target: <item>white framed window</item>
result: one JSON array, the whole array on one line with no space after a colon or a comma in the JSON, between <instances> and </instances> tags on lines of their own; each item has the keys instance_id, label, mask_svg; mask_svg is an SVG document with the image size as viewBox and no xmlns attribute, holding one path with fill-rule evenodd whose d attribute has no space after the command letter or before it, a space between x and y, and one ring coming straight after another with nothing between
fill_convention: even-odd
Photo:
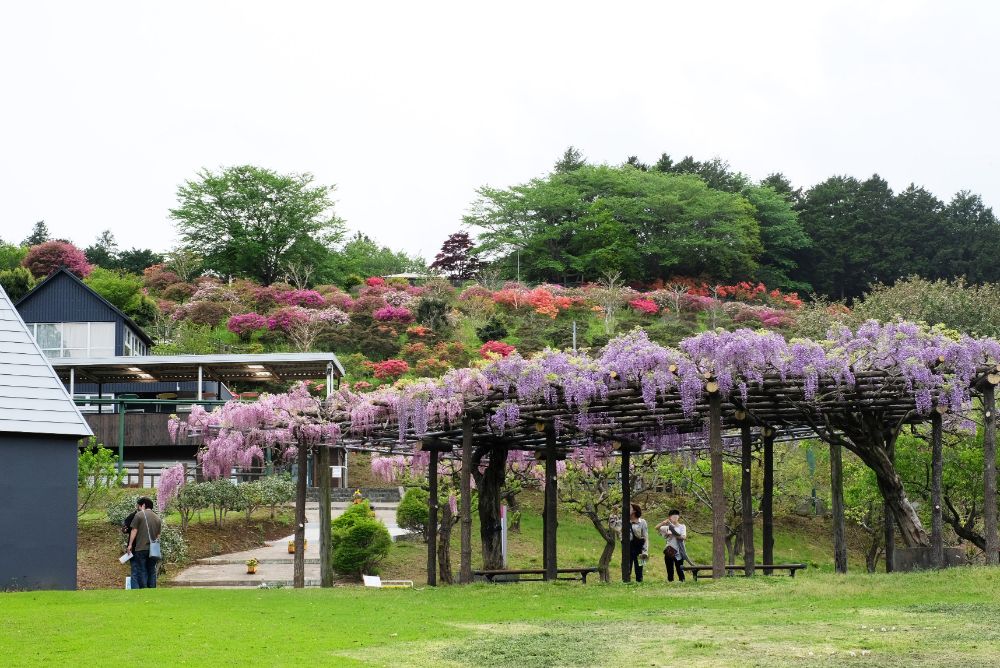
<instances>
[{"instance_id":1,"label":"white framed window","mask_svg":"<svg viewBox=\"0 0 1000 668\"><path fill-rule=\"evenodd\" d=\"M134 332L129 327L124 328L123 353L124 356L140 356L146 354L146 346Z\"/></svg>"},{"instance_id":2,"label":"white framed window","mask_svg":"<svg viewBox=\"0 0 1000 668\"><path fill-rule=\"evenodd\" d=\"M29 330L46 356L56 358L113 357L115 349L115 322L68 322L66 323L27 323Z\"/></svg>"}]
</instances>

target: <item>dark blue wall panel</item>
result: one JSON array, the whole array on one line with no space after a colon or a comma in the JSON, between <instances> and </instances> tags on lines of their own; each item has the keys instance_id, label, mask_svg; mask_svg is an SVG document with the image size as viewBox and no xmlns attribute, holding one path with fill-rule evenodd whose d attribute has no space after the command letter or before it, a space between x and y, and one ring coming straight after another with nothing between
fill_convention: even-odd
<instances>
[{"instance_id":1,"label":"dark blue wall panel","mask_svg":"<svg viewBox=\"0 0 1000 668\"><path fill-rule=\"evenodd\" d=\"M0 588L49 589L75 589L77 561L77 438L50 436L34 436L0 432L0 531Z\"/></svg>"}]
</instances>

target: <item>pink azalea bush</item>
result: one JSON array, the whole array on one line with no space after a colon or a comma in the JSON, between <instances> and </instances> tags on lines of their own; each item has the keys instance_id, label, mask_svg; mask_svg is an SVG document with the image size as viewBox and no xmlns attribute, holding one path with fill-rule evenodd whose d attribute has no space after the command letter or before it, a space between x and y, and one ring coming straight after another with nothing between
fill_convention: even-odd
<instances>
[{"instance_id":1,"label":"pink azalea bush","mask_svg":"<svg viewBox=\"0 0 1000 668\"><path fill-rule=\"evenodd\" d=\"M52 240L31 247L21 264L28 269L35 278L43 278L64 267L80 278L86 278L91 272L93 268L88 262L83 252L72 244L66 242Z\"/></svg>"},{"instance_id":2,"label":"pink azalea bush","mask_svg":"<svg viewBox=\"0 0 1000 668\"><path fill-rule=\"evenodd\" d=\"M374 311L373 316L376 320L383 322L392 322L409 323L413 321L414 317L411 311L407 308L394 306L387 304L387 305Z\"/></svg>"},{"instance_id":3,"label":"pink azalea bush","mask_svg":"<svg viewBox=\"0 0 1000 668\"><path fill-rule=\"evenodd\" d=\"M262 330L268 328L268 318L254 312L241 314L231 316L227 322L227 329L231 332L243 338L248 338L253 332Z\"/></svg>"}]
</instances>

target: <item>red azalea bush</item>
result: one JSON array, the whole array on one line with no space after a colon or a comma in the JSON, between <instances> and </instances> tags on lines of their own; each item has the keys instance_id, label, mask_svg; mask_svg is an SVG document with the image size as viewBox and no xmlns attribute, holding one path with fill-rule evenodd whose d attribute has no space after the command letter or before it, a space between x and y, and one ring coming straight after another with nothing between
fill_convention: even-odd
<instances>
[{"instance_id":1,"label":"red azalea bush","mask_svg":"<svg viewBox=\"0 0 1000 668\"><path fill-rule=\"evenodd\" d=\"M517 349L514 346L500 341L491 340L482 345L479 350L479 354L484 358L489 359L496 356L503 357L507 357Z\"/></svg>"},{"instance_id":2,"label":"red azalea bush","mask_svg":"<svg viewBox=\"0 0 1000 668\"><path fill-rule=\"evenodd\" d=\"M48 241L30 248L22 263L36 278L43 278L63 267L82 279L86 277L92 272L92 267L87 261L85 253L70 243L61 241Z\"/></svg>"},{"instance_id":3,"label":"red azalea bush","mask_svg":"<svg viewBox=\"0 0 1000 668\"><path fill-rule=\"evenodd\" d=\"M657 304L652 300L644 298L638 298L629 302L629 305L636 311L648 315L656 315L659 311Z\"/></svg>"},{"instance_id":4,"label":"red azalea bush","mask_svg":"<svg viewBox=\"0 0 1000 668\"><path fill-rule=\"evenodd\" d=\"M382 380L395 379L409 371L409 365L406 361L399 359L390 359L382 362L370 363L366 363L373 371L375 378Z\"/></svg>"},{"instance_id":5,"label":"red azalea bush","mask_svg":"<svg viewBox=\"0 0 1000 668\"><path fill-rule=\"evenodd\" d=\"M240 314L231 316L227 323L227 329L232 332L243 338L248 338L253 332L262 330L268 327L268 319L257 313L252 312L250 313Z\"/></svg>"},{"instance_id":6,"label":"red azalea bush","mask_svg":"<svg viewBox=\"0 0 1000 668\"><path fill-rule=\"evenodd\" d=\"M374 311L373 317L380 322L394 322L407 323L412 322L414 318L412 312L407 308L387 305Z\"/></svg>"},{"instance_id":7,"label":"red azalea bush","mask_svg":"<svg viewBox=\"0 0 1000 668\"><path fill-rule=\"evenodd\" d=\"M365 284L369 287L382 287L386 286L386 280L380 277L370 277L365 280Z\"/></svg>"},{"instance_id":8,"label":"red azalea bush","mask_svg":"<svg viewBox=\"0 0 1000 668\"><path fill-rule=\"evenodd\" d=\"M424 338L428 336L432 333L432 330L428 327L421 325L411 325L406 329L406 333L411 336L414 336L420 338Z\"/></svg>"}]
</instances>

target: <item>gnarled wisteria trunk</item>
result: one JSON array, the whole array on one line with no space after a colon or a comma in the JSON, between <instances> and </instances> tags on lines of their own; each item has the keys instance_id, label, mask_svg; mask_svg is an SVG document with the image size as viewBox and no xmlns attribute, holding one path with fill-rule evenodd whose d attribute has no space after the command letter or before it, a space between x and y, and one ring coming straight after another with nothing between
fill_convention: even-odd
<instances>
[{"instance_id":1,"label":"gnarled wisteria trunk","mask_svg":"<svg viewBox=\"0 0 1000 668\"><path fill-rule=\"evenodd\" d=\"M478 493L478 508L484 570L503 569L501 533L502 529L502 521L500 507L501 492L505 481L507 450L503 445L493 444L477 458L479 462L487 456L489 460L484 470L480 471L478 467L472 468Z\"/></svg>"},{"instance_id":2,"label":"gnarled wisteria trunk","mask_svg":"<svg viewBox=\"0 0 1000 668\"><path fill-rule=\"evenodd\" d=\"M900 537L907 547L930 547L930 539L905 491L903 483L895 468L889 453L899 433L898 429L887 427L879 414L865 414L861 416L852 416L836 424L844 433L843 445L853 452L875 473L878 486L887 507L892 513Z\"/></svg>"}]
</instances>

